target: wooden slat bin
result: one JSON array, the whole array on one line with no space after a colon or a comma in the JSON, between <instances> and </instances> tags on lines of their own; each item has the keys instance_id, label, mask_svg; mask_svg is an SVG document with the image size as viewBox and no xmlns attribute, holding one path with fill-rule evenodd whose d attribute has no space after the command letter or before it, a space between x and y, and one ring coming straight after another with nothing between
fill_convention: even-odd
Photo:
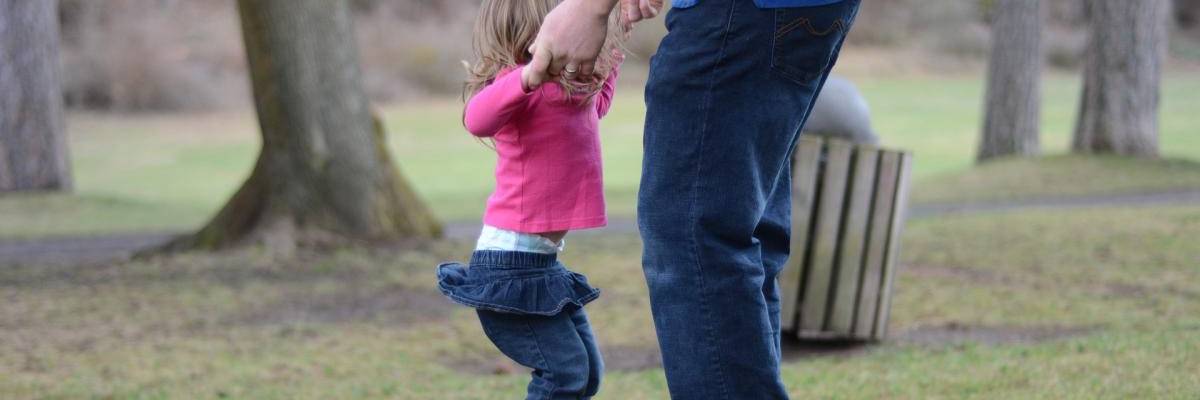
<instances>
[{"instance_id":1,"label":"wooden slat bin","mask_svg":"<svg viewBox=\"0 0 1200 400\"><path fill-rule=\"evenodd\" d=\"M802 136L795 150L792 181L793 196L791 257L788 265L779 276L782 306L781 319L784 331L801 339L830 339L881 340L886 333L901 230L903 225L912 159L909 153L885 150L834 139Z\"/></svg>"}]
</instances>

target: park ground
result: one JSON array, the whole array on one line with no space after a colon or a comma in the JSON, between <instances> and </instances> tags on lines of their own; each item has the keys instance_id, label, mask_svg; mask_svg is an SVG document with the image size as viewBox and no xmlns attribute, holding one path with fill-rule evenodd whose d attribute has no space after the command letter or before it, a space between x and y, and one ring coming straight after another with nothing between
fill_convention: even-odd
<instances>
[{"instance_id":1,"label":"park ground","mask_svg":"<svg viewBox=\"0 0 1200 400\"><path fill-rule=\"evenodd\" d=\"M257 248L141 260L25 263L0 266L0 398L266 398L508 399L517 397L528 378L487 344L471 311L449 304L433 287L433 266L443 260L464 258L472 247L468 237L305 252L283 258ZM1200 391L1200 227L1200 204L1131 204L914 216L906 226L889 339L873 345L788 343L784 378L794 398L1004 398L1008 399L1195 398ZM1065 155L1079 84L1074 77L1049 75L1046 82L1043 143L1048 157L971 166L983 92L979 77L910 76L857 79L876 113L875 123L887 146L912 150L916 156L913 204L925 208L975 202L1046 201L1140 194L1185 194L1200 191L1200 77L1176 72L1165 79L1162 115L1162 161ZM248 173L258 144L252 114L72 115L69 122L77 191L72 195L27 195L0 197L0 242L52 241L70 236L186 231L205 221ZM600 399L666 399L640 266L638 237L626 228L604 232L576 235L563 259L605 292L589 309L610 368ZM454 223L474 221L490 186L491 151L460 130L458 102L444 100L383 108L393 150L403 170L441 218ZM627 87L603 127L607 182L614 221L631 219L640 161L640 93Z\"/></svg>"}]
</instances>

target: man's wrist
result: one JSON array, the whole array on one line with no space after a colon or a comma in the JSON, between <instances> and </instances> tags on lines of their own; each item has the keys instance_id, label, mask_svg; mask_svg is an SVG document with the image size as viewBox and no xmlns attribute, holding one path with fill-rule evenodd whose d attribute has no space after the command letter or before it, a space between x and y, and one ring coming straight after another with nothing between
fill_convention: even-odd
<instances>
[{"instance_id":1,"label":"man's wrist","mask_svg":"<svg viewBox=\"0 0 1200 400\"><path fill-rule=\"evenodd\" d=\"M581 3L581 6L594 16L607 19L609 15L619 0L569 0Z\"/></svg>"}]
</instances>

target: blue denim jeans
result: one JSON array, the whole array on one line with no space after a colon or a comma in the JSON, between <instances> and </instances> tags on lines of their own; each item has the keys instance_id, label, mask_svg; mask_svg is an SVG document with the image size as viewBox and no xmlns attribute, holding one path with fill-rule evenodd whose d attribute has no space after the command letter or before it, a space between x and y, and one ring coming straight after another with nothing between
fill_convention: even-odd
<instances>
[{"instance_id":1,"label":"blue denim jeans","mask_svg":"<svg viewBox=\"0 0 1200 400\"><path fill-rule=\"evenodd\" d=\"M637 217L644 244L643 265L670 393L673 399L787 399L780 375L780 303L776 278L788 258L790 229L790 155L801 128L833 64L858 8L859 0L814 7L759 9L752 0L704 0L691 7L672 9L667 16L668 33L652 60L646 92L647 112L644 141L644 158Z\"/></svg>"},{"instance_id":2,"label":"blue denim jeans","mask_svg":"<svg viewBox=\"0 0 1200 400\"><path fill-rule=\"evenodd\" d=\"M519 364L533 369L532 378L527 388L527 399L587 399L595 395L598 391L603 370L603 362L584 310L578 307L572 307L559 314L551 316L532 316L481 310L477 310L483 329L490 340L506 355Z\"/></svg>"},{"instance_id":3,"label":"blue denim jeans","mask_svg":"<svg viewBox=\"0 0 1200 400\"><path fill-rule=\"evenodd\" d=\"M527 387L526 400L589 399L597 393L603 371L603 362L583 306L598 297L600 291L590 286L584 276L568 270L556 260L556 255L516 251L478 250L472 254L470 266L454 263L444 263L438 267L439 289L453 301L475 308L485 333L501 352L516 362L533 370L531 381Z\"/></svg>"}]
</instances>

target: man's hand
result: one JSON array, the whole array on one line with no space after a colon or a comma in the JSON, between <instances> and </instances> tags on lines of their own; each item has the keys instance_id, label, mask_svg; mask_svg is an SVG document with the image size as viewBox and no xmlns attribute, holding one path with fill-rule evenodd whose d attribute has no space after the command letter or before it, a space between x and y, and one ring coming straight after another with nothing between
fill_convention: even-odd
<instances>
[{"instance_id":1,"label":"man's hand","mask_svg":"<svg viewBox=\"0 0 1200 400\"><path fill-rule=\"evenodd\" d=\"M631 29L633 24L642 20L655 18L663 7L663 0L621 0L621 10L623 14L625 27L626 30Z\"/></svg>"},{"instance_id":2,"label":"man's hand","mask_svg":"<svg viewBox=\"0 0 1200 400\"><path fill-rule=\"evenodd\" d=\"M532 88L561 74L568 79L573 79L577 76L591 76L597 59L606 39L608 15L618 0L564 0L546 16L530 51L533 57L526 69L530 70L526 83Z\"/></svg>"}]
</instances>

